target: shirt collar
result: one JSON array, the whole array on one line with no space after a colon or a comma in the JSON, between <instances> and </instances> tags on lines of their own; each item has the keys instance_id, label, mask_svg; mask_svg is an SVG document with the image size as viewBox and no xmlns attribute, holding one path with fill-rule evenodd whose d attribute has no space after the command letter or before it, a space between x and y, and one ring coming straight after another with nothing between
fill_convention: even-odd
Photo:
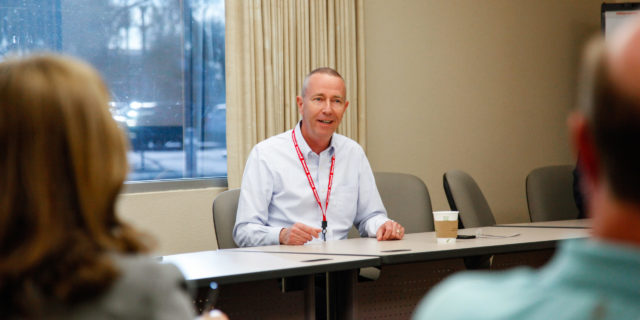
<instances>
[{"instance_id":1,"label":"shirt collar","mask_svg":"<svg viewBox=\"0 0 640 320\"><path fill-rule=\"evenodd\" d=\"M302 120L300 120L294 129L297 141L301 151L304 155L308 155L310 153L314 153L310 148L306 142L301 132ZM329 146L322 152L329 152L329 155L333 155L336 149L336 145L335 132L331 138Z\"/></svg>"}]
</instances>

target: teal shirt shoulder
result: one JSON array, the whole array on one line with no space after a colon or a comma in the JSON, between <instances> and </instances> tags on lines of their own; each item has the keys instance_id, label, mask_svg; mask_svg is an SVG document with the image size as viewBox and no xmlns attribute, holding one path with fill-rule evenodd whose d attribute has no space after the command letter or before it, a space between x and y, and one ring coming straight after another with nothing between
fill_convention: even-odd
<instances>
[{"instance_id":1,"label":"teal shirt shoulder","mask_svg":"<svg viewBox=\"0 0 640 320\"><path fill-rule=\"evenodd\" d=\"M591 240L573 240L562 243L556 255L549 264L539 270L528 268L520 268L503 272L467 272L455 275L433 289L419 305L414 315L414 319L640 319L640 248Z\"/></svg>"}]
</instances>

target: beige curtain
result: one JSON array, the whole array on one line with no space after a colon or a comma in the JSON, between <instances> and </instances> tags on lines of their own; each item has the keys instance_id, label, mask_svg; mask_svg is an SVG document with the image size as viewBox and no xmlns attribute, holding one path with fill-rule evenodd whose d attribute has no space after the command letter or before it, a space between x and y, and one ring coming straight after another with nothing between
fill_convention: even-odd
<instances>
[{"instance_id":1,"label":"beige curtain","mask_svg":"<svg viewBox=\"0 0 640 320\"><path fill-rule=\"evenodd\" d=\"M345 78L350 105L344 116L338 132L356 140L365 148L365 122L363 0L226 0L226 34L227 154L229 188L236 188L240 185L246 159L252 147L262 140L292 128L299 120L295 98L299 93L304 77L313 69L324 66L335 68Z\"/></svg>"}]
</instances>

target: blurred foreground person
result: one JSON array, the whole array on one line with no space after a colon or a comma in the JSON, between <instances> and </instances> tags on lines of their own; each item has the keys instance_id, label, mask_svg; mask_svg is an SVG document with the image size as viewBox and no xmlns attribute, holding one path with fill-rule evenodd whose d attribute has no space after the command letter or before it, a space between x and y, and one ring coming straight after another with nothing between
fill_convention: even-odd
<instances>
[{"instance_id":1,"label":"blurred foreground person","mask_svg":"<svg viewBox=\"0 0 640 320\"><path fill-rule=\"evenodd\" d=\"M589 196L585 198L586 209L593 219L591 239L564 241L552 261L540 270L521 268L502 273L467 273L455 276L435 288L416 310L415 319L640 319L640 206L640 149L638 145L640 138L640 20L619 28L616 34L605 43L601 40L592 42L585 53L578 108L570 117L568 123L575 152L580 154L581 184L582 191Z\"/></svg>"},{"instance_id":2,"label":"blurred foreground person","mask_svg":"<svg viewBox=\"0 0 640 320\"><path fill-rule=\"evenodd\" d=\"M52 55L37 55L23 58L8 58L0 63L0 314L3 319L113 319L124 318L147 319L195 319L194 309L185 288L184 278L175 266L159 264L148 256L140 254L147 251L149 242L129 226L121 222L115 214L115 203L128 171L126 154L127 140L110 115L108 90L96 71L85 63L69 58Z\"/></svg>"}]
</instances>

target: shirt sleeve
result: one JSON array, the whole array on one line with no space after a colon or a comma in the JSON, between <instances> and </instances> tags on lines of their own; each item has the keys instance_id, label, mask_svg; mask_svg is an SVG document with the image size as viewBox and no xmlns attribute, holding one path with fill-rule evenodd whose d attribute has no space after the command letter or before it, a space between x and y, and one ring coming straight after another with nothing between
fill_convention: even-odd
<instances>
[{"instance_id":1,"label":"shirt sleeve","mask_svg":"<svg viewBox=\"0 0 640 320\"><path fill-rule=\"evenodd\" d=\"M273 176L264 158L260 156L259 148L256 145L251 152L248 158L243 175L236 219L233 234L234 240L238 246L243 247L271 245L279 244L280 227L273 227L268 225L269 206L273 191Z\"/></svg>"},{"instance_id":2,"label":"shirt sleeve","mask_svg":"<svg viewBox=\"0 0 640 320\"><path fill-rule=\"evenodd\" d=\"M379 227L389 220L384 206L378 191L373 173L367 158L361 148L361 164L359 170L358 197L357 212L354 224L362 237L375 237Z\"/></svg>"}]
</instances>

